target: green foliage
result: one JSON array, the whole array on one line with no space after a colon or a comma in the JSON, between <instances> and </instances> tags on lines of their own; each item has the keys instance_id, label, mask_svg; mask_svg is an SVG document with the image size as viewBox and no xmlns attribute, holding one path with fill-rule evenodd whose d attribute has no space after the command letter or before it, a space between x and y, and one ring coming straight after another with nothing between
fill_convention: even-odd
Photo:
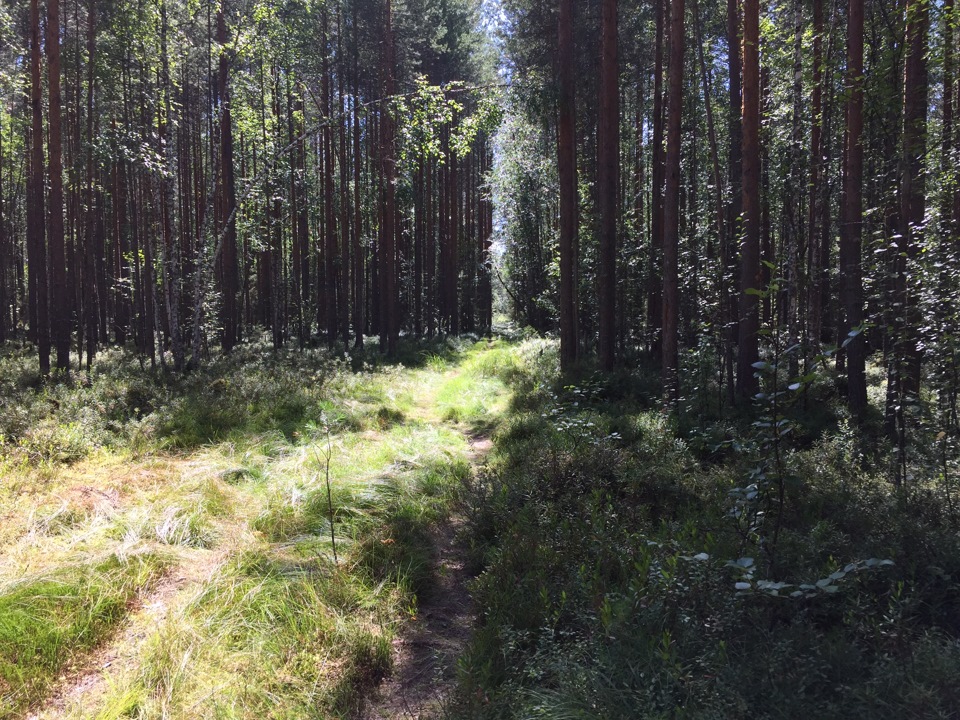
<instances>
[{"instance_id":1,"label":"green foliage","mask_svg":"<svg viewBox=\"0 0 960 720\"><path fill-rule=\"evenodd\" d=\"M513 373L516 413L497 435L497 461L488 473L464 485L462 496L481 623L461 664L461 690L455 718L687 718L900 717L921 708L925 717L948 717L957 707L956 689L943 682L957 662L958 545L953 517L929 475L921 492L892 494L882 474L858 464L854 434L830 429L814 437L785 430L803 422L802 397L815 406L833 387L808 376L787 380L788 354L768 358L758 370L767 378L756 417L704 426L689 444L663 414L643 407L652 400L623 386L595 380L563 386L555 374L526 365ZM743 477L756 480L753 514L760 540L743 536L738 519L727 512L749 493ZM741 436L722 454L702 440L703 432ZM775 522L781 523L772 564L767 559ZM763 556L744 556L744 547L759 548Z\"/></svg>"}]
</instances>

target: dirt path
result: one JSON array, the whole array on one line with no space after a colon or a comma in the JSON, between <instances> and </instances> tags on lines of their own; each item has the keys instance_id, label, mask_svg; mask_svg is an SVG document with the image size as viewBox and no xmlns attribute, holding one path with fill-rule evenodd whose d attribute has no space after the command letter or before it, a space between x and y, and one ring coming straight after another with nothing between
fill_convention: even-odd
<instances>
[{"instance_id":1,"label":"dirt path","mask_svg":"<svg viewBox=\"0 0 960 720\"><path fill-rule=\"evenodd\" d=\"M227 514L203 517L217 527L212 547L164 546L173 561L163 574L127 604L126 616L96 648L75 655L49 684L43 697L17 716L24 720L49 720L68 717L94 717L97 709L124 696L118 692L133 682L148 644L158 627L177 623L181 613L238 549L265 543L262 534L250 530L252 512L231 510ZM472 633L473 611L466 569L467 551L457 541L462 520L454 516L432 529L429 546L435 580L428 595L418 598L417 616L407 621L393 644L393 673L368 695L353 720L425 720L443 717L456 686L457 664ZM207 488L193 479L214 474L234 461L194 455L137 464L137 493L117 481L120 472L99 471L88 478L82 467L66 489L57 489L57 496L68 509L79 507L88 516L114 522L125 512L169 500L164 492L171 487L186 487L190 501L201 502ZM420 386L409 415L425 426L455 430L437 397L444 384L458 379L459 368L432 374ZM493 444L489 438L461 430L469 448L465 454L458 439L455 455L468 460L473 467L482 465ZM227 505L245 500L247 495L219 484L211 493ZM270 468L280 473L288 469L278 461ZM146 527L144 537L148 544L157 542ZM60 538L51 533L51 546Z\"/></svg>"},{"instance_id":2,"label":"dirt path","mask_svg":"<svg viewBox=\"0 0 960 720\"><path fill-rule=\"evenodd\" d=\"M164 622L172 612L197 591L223 563L230 554L224 550L198 552L171 568L156 582L144 588L134 600L127 618L114 634L98 647L79 658L58 677L41 704L26 714L26 720L44 720L62 717L70 711L94 706L96 702L109 688L111 677L135 665L143 649L143 643L152 631Z\"/></svg>"},{"instance_id":3,"label":"dirt path","mask_svg":"<svg viewBox=\"0 0 960 720\"><path fill-rule=\"evenodd\" d=\"M432 537L435 568L437 580L435 590L427 597L421 598L416 619L405 628L394 642L394 670L369 699L356 720L425 720L442 716L456 684L456 665L470 637L472 627L473 607L467 584L470 578L465 569L465 550L458 541L459 518L453 517L436 529ZM481 465L492 446L490 439L482 436L470 438L470 458L474 466Z\"/></svg>"}]
</instances>

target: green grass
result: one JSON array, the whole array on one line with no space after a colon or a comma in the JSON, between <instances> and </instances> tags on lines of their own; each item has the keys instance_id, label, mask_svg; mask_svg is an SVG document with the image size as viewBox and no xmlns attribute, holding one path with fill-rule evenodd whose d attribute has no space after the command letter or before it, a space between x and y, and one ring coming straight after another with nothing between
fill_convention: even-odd
<instances>
[{"instance_id":1,"label":"green grass","mask_svg":"<svg viewBox=\"0 0 960 720\"><path fill-rule=\"evenodd\" d=\"M170 579L160 598L145 597L143 609L130 603L132 585L114 575L98 575L66 605L96 613L82 642L52 644L44 662L29 663L11 654L3 696L41 708L40 717L112 718L130 717L317 718L348 717L391 667L393 640L434 586L433 532L447 518L464 479L470 474L468 433L496 427L507 408L509 392L503 380L512 361L508 344L439 341L426 348L403 344L403 364L386 364L374 353L343 360L321 350L276 352L252 343L182 379L142 370L132 357L109 351L85 382L36 385L28 369L30 358L17 349L0 349L0 379L17 403L0 400L0 508L6 520L0 531L1 584L6 577L59 578L45 592L77 583L100 557L165 558ZM83 668L90 648L109 636L122 620L129 629L113 640L111 666L58 712L37 705L67 665ZM38 626L58 627L69 620L56 603L36 603L29 615ZM326 485L328 455L338 561L334 563ZM17 603L0 607L0 627L16 618ZM113 603L103 587L101 580L118 593Z\"/></svg>"},{"instance_id":2,"label":"green grass","mask_svg":"<svg viewBox=\"0 0 960 720\"><path fill-rule=\"evenodd\" d=\"M56 675L72 660L107 637L125 615L136 594L159 575L165 564L160 555L146 553L124 558L113 556L98 562L61 568L44 577L23 579L0 592L0 717L10 717L41 697Z\"/></svg>"}]
</instances>

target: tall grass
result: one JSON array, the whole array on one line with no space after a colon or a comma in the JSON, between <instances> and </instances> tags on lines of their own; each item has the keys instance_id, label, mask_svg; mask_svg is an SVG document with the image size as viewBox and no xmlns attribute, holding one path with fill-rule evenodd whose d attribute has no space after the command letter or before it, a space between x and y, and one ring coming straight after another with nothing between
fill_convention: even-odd
<instances>
[{"instance_id":1,"label":"tall grass","mask_svg":"<svg viewBox=\"0 0 960 720\"><path fill-rule=\"evenodd\" d=\"M164 560L156 554L145 553L123 558L112 556L96 563L63 567L42 577L22 579L0 590L0 717L13 717L30 703L38 700L68 662L107 637L125 615L128 606L142 589L162 572Z\"/></svg>"}]
</instances>

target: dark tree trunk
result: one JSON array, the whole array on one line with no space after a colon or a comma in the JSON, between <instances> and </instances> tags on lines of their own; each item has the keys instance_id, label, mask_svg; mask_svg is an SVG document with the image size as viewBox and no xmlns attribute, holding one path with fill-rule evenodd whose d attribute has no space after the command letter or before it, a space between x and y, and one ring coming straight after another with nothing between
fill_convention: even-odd
<instances>
[{"instance_id":1,"label":"dark tree trunk","mask_svg":"<svg viewBox=\"0 0 960 720\"><path fill-rule=\"evenodd\" d=\"M379 268L382 277L381 290L384 296L381 300L381 305L384 309L381 319L381 350L391 357L396 355L399 333L397 318L397 307L399 299L397 295L396 241L396 211L395 190L396 174L394 124L391 105L387 104L382 107L381 128L381 150L383 154L385 199L384 206L384 218ZM394 71L395 61L391 0L386 0L385 12L383 68L385 97L388 104L395 91Z\"/></svg>"},{"instance_id":2,"label":"dark tree trunk","mask_svg":"<svg viewBox=\"0 0 960 720\"><path fill-rule=\"evenodd\" d=\"M730 188L726 235L721 253L724 269L721 279L720 289L726 335L724 358L725 372L728 379L727 385L728 401L734 402L734 352L739 334L738 272L737 249L741 233L742 195L742 48L740 36L740 12L738 0L727 0L727 47L731 49L728 54L728 183Z\"/></svg>"},{"instance_id":3,"label":"dark tree trunk","mask_svg":"<svg viewBox=\"0 0 960 720\"><path fill-rule=\"evenodd\" d=\"M915 401L919 398L922 352L919 331L919 319L920 279L914 272L924 230L925 196L924 156L926 152L928 71L926 58L929 14L929 4L921 0L908 0L906 6L906 53L904 77L902 156L900 194L901 235L897 269L898 299L901 304L902 324L899 330L897 360L901 397L899 401Z\"/></svg>"},{"instance_id":4,"label":"dark tree trunk","mask_svg":"<svg viewBox=\"0 0 960 720\"><path fill-rule=\"evenodd\" d=\"M560 345L561 369L568 370L576 363L578 355L578 310L576 280L576 271L578 263L577 222L577 170L576 166L574 48L573 28L574 20L574 0L561 0L558 24L558 84L559 88L558 119L558 160L560 229L559 240L560 288Z\"/></svg>"},{"instance_id":5,"label":"dark tree trunk","mask_svg":"<svg viewBox=\"0 0 960 720\"><path fill-rule=\"evenodd\" d=\"M98 310L101 302L98 292L98 280L97 264L102 256L97 241L97 218L99 207L98 197L94 185L94 166L93 145L96 129L96 122L94 113L95 103L95 84L94 65L96 33L94 3L88 5L88 24L87 47L88 54L87 99L87 130L85 159L86 169L86 180L84 204L84 249L83 256L84 278L84 290L83 313L86 337L86 368L90 370L97 350L98 330ZM69 333L66 342L68 358L69 352Z\"/></svg>"},{"instance_id":6,"label":"dark tree trunk","mask_svg":"<svg viewBox=\"0 0 960 720\"><path fill-rule=\"evenodd\" d=\"M821 186L822 147L823 37L824 31L823 0L813 0L813 50L812 54L813 70L811 98L811 116L809 186L807 234L807 257L809 292L807 324L807 341L813 351L819 349L822 306L820 301L819 282L820 272L819 253L820 202L823 192Z\"/></svg>"},{"instance_id":7,"label":"dark tree trunk","mask_svg":"<svg viewBox=\"0 0 960 720\"><path fill-rule=\"evenodd\" d=\"M234 167L234 149L229 82L229 58L227 52L227 32L223 9L223 0L217 8L217 41L220 47L217 81L217 92L220 103L219 131L220 149L217 196L221 207L220 216L226 227L221 230L223 234L219 273L221 285L222 303L221 307L222 337L221 341L224 352L231 351L238 341L238 312L237 301L238 281L237 270L236 193Z\"/></svg>"},{"instance_id":8,"label":"dark tree trunk","mask_svg":"<svg viewBox=\"0 0 960 720\"><path fill-rule=\"evenodd\" d=\"M175 234L173 213L174 199L173 179L176 164L174 146L169 129L172 119L171 81L168 49L168 21L166 0L161 0L161 9L162 105L162 116L159 122L160 149L164 156L167 171L161 180L161 218L163 241L163 283L167 328L175 371L182 371L185 366L185 355L180 324L181 268L179 246Z\"/></svg>"},{"instance_id":9,"label":"dark tree trunk","mask_svg":"<svg viewBox=\"0 0 960 720\"><path fill-rule=\"evenodd\" d=\"M48 0L48 9L45 50L47 55L48 93L48 153L49 203L47 225L50 274L50 302L51 336L57 352L57 370L69 372L70 332L70 304L67 283L64 226L63 177L61 119L60 64L60 23L59 0Z\"/></svg>"},{"instance_id":10,"label":"dark tree trunk","mask_svg":"<svg viewBox=\"0 0 960 720\"><path fill-rule=\"evenodd\" d=\"M647 322L650 346L653 355L662 355L661 335L663 311L662 295L661 258L663 247L663 194L664 170L663 125L664 117L663 100L664 39L666 35L665 19L667 0L655 0L655 36L652 145L651 238L647 287Z\"/></svg>"},{"instance_id":11,"label":"dark tree trunk","mask_svg":"<svg viewBox=\"0 0 960 720\"><path fill-rule=\"evenodd\" d=\"M38 348L40 373L45 376L50 373L50 340L46 237L44 202L44 168L42 102L40 24L38 0L30 0L30 23L31 89L30 93L31 121L27 208L27 239L29 282L29 321L30 339L36 342Z\"/></svg>"},{"instance_id":12,"label":"dark tree trunk","mask_svg":"<svg viewBox=\"0 0 960 720\"><path fill-rule=\"evenodd\" d=\"M617 227L617 193L619 169L619 92L617 32L617 0L602 0L601 34L600 92L597 139L597 206L599 218L599 270L598 285L599 357L601 368L612 371L616 355L616 281Z\"/></svg>"},{"instance_id":13,"label":"dark tree trunk","mask_svg":"<svg viewBox=\"0 0 960 720\"><path fill-rule=\"evenodd\" d=\"M353 244L353 317L355 341L354 347L363 348L366 318L365 313L365 279L364 256L361 243L362 237L362 197L361 193L362 163L360 112L357 102L359 95L359 40L357 26L357 14L356 3L353 3L353 24L354 30L353 45L353 66L354 82L352 104L354 171L354 218L352 238Z\"/></svg>"},{"instance_id":14,"label":"dark tree trunk","mask_svg":"<svg viewBox=\"0 0 960 720\"><path fill-rule=\"evenodd\" d=\"M753 366L759 360L759 312L757 291L762 289L760 257L761 208L760 201L760 149L759 144L760 104L759 19L759 0L743 0L743 93L742 174L743 240L741 244L741 270L740 277L737 391L740 398L750 398L754 393L757 385Z\"/></svg>"},{"instance_id":15,"label":"dark tree trunk","mask_svg":"<svg viewBox=\"0 0 960 720\"><path fill-rule=\"evenodd\" d=\"M678 276L678 259L680 224L680 171L681 149L681 118L683 94L684 54L684 0L671 0L671 23L667 126L667 144L665 170L664 229L662 373L664 400L667 407L674 407L679 400L678 353L678 315L679 299Z\"/></svg>"},{"instance_id":16,"label":"dark tree trunk","mask_svg":"<svg viewBox=\"0 0 960 720\"><path fill-rule=\"evenodd\" d=\"M846 142L844 154L843 191L840 257L840 288L844 313L844 322L840 334L846 344L847 398L852 415L862 420L867 406L865 371L865 345L863 333L848 337L850 332L860 327L863 321L863 294L861 261L863 145L863 73L864 7L863 0L850 0L848 8Z\"/></svg>"}]
</instances>

